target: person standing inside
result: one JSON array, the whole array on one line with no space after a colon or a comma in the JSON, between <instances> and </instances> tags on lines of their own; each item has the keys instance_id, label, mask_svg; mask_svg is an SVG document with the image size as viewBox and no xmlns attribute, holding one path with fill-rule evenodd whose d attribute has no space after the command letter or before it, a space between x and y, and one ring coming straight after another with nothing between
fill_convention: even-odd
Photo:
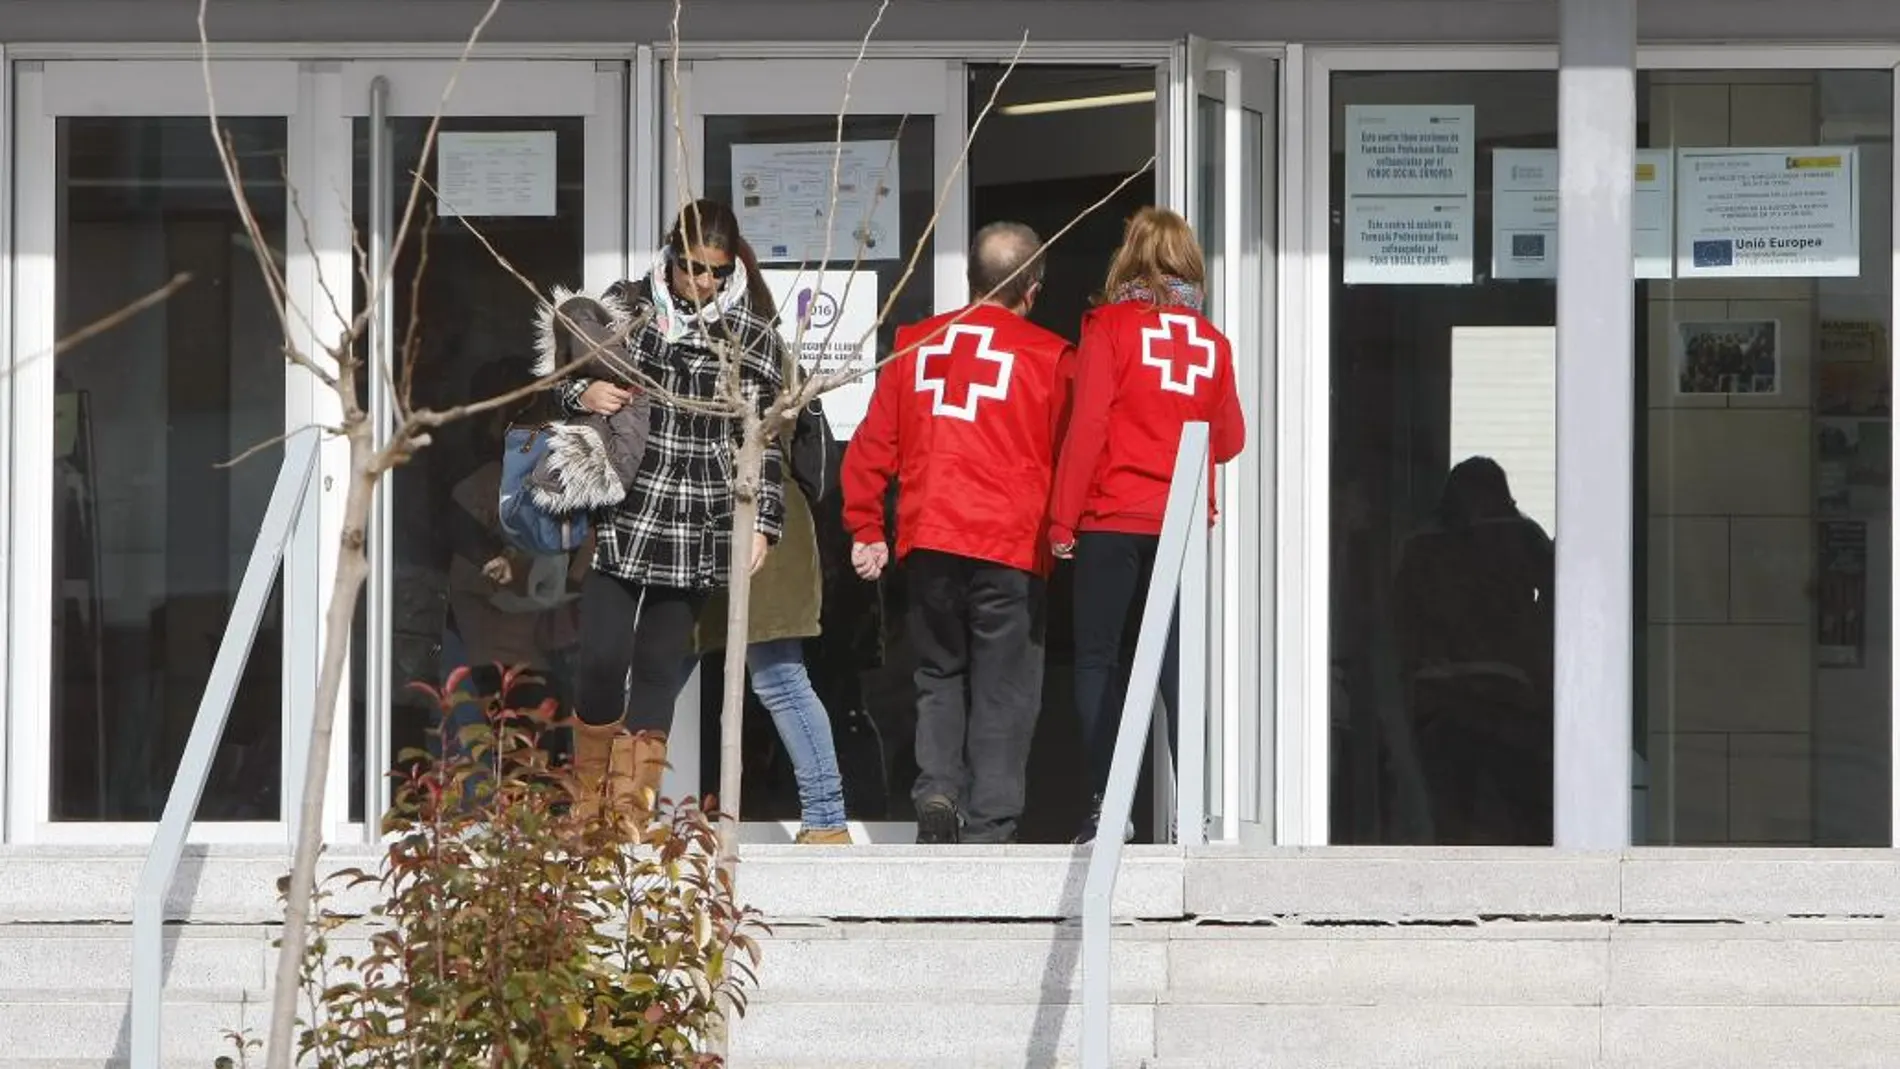
<instances>
[{"instance_id":1,"label":"person standing inside","mask_svg":"<svg viewBox=\"0 0 1900 1069\"><path fill-rule=\"evenodd\" d=\"M770 715L793 766L801 808L801 826L795 842L812 845L849 845L852 841L848 828L843 786L829 713L814 689L804 659L805 641L820 636L823 584L812 510L796 483L783 486L785 507L782 538L754 579L749 610L746 662L752 689ZM701 614L697 647L702 654L722 649L726 642L726 597L716 594Z\"/></svg>"},{"instance_id":2,"label":"person standing inside","mask_svg":"<svg viewBox=\"0 0 1900 1069\"><path fill-rule=\"evenodd\" d=\"M1039 292L1043 267L1041 241L1032 229L1001 221L980 229L972 244L968 280L975 304L901 329L894 357L880 374L869 409L845 456L842 479L854 567L865 580L877 579L889 563L884 500L892 479L898 483L897 548L909 585L910 629L918 656L916 753L920 773L913 790L920 844L1013 842L1024 803L1028 750L1042 702L1043 584L1051 562L1046 544L1049 492L1073 359L1071 343L1025 319Z\"/></svg>"},{"instance_id":3,"label":"person standing inside","mask_svg":"<svg viewBox=\"0 0 1900 1069\"><path fill-rule=\"evenodd\" d=\"M766 448L755 529L732 546L733 478L740 433L738 419L712 411L729 353L745 396L762 414L779 393L785 360L770 295L729 206L701 199L685 207L667 235L663 257L645 278L612 286L602 301L621 324L649 315L627 341L624 356L651 385L650 433L634 482L621 502L597 514L594 565L582 584L573 763L582 812L597 812L602 801L637 821L650 813L666 767L666 738L692 655L695 624L710 594L727 586L731 567L760 569L783 524L782 453L776 442ZM568 413L614 414L633 400L632 386L603 368L603 377L575 376L556 390Z\"/></svg>"},{"instance_id":4,"label":"person standing inside","mask_svg":"<svg viewBox=\"0 0 1900 1069\"><path fill-rule=\"evenodd\" d=\"M1092 799L1078 843L1094 839L1123 706L1119 686L1123 637L1151 576L1184 424L1202 422L1209 424L1211 465L1237 457L1245 442L1245 417L1238 397L1230 343L1202 313L1205 275L1203 255L1187 222L1174 212L1148 206L1129 219L1097 306L1084 318L1076 375L1074 408L1063 445L1052 498L1051 549L1056 557L1074 560L1075 697L1087 755ZM1164 655L1162 684L1171 730L1178 724L1178 626L1171 625ZM1216 504L1210 480L1209 518Z\"/></svg>"}]
</instances>

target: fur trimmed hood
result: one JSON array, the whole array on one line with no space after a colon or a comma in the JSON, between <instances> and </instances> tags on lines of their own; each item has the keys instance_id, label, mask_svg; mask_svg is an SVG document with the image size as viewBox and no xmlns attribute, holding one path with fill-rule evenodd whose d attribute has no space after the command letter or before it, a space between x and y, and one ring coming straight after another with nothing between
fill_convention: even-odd
<instances>
[{"instance_id":1,"label":"fur trimmed hood","mask_svg":"<svg viewBox=\"0 0 1900 1069\"><path fill-rule=\"evenodd\" d=\"M532 372L538 379L577 361L590 345L618 335L623 336L632 320L632 311L617 294L610 293L591 297L562 286L551 289L550 297L538 304L535 324ZM586 337L576 337L574 328L578 328Z\"/></svg>"},{"instance_id":2,"label":"fur trimmed hood","mask_svg":"<svg viewBox=\"0 0 1900 1069\"><path fill-rule=\"evenodd\" d=\"M651 400L636 385L632 402L610 416L578 411L578 398L565 402L574 417L547 425L548 449L527 478L527 490L535 506L554 515L607 509L624 501L644 457L651 416ZM632 308L614 292L595 298L556 286L536 310L533 373L540 378L570 367L573 379L606 378L634 387L631 350L625 337L633 322ZM588 368L572 368L595 347L600 350Z\"/></svg>"}]
</instances>

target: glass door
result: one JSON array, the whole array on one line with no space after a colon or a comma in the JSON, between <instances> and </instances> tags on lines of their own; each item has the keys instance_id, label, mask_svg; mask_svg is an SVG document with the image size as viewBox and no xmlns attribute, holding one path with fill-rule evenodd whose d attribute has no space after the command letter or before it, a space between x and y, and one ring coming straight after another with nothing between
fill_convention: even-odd
<instances>
[{"instance_id":1,"label":"glass door","mask_svg":"<svg viewBox=\"0 0 1900 1069\"><path fill-rule=\"evenodd\" d=\"M456 63L380 61L346 64L340 83L342 124L332 134L350 168L333 187L348 191L348 232L365 259L388 270L358 271L346 260L335 265L353 279L352 309L368 307L367 274L378 291L362 354L371 364L361 399L384 434L406 404L439 408L500 394L529 381L536 296L559 284L598 293L625 273L625 63L504 61ZM558 676L575 635L573 602L523 614L482 573L480 520L464 505L494 496L480 488L498 464L500 422L494 418L451 425L382 483L370 532L372 576L358 620L343 762L334 764L331 823L360 824L384 810L389 794L386 772L403 749L426 746L440 715L407 685L439 680L457 666L525 663ZM391 250L418 172L425 178L403 245ZM325 480L339 517L344 479ZM443 117L430 144L430 121L439 112Z\"/></svg>"},{"instance_id":2,"label":"glass door","mask_svg":"<svg viewBox=\"0 0 1900 1069\"><path fill-rule=\"evenodd\" d=\"M1247 450L1216 477L1221 514L1210 545L1208 728L1206 773L1208 836L1215 840L1272 842L1275 798L1274 635L1275 415L1275 275L1278 64L1274 60L1191 38L1180 49L1174 119L1180 161L1170 174L1174 201L1195 228L1207 260L1208 307L1213 320L1231 339L1248 427Z\"/></svg>"},{"instance_id":3,"label":"glass door","mask_svg":"<svg viewBox=\"0 0 1900 1069\"><path fill-rule=\"evenodd\" d=\"M967 201L962 180L944 190L962 147L965 88L963 65L939 60L869 60L855 65L843 58L787 61L690 61L666 82L673 109L662 119L668 154L656 232L663 235L687 198L705 196L731 203L781 305L812 308L805 361L854 359L856 345L894 291L899 293L874 341L878 352L890 350L897 327L963 304ZM856 838L910 842L909 675L890 624L902 617L889 582L880 589L856 580L838 549L847 547L839 494L829 493L811 509L825 573L822 638L807 655L808 670L833 720ZM751 836L782 839L799 816L788 770L765 715L749 716L744 807ZM699 686L702 670L681 696L672 735L668 797L702 793L717 782L718 688ZM826 415L845 444L869 400L871 379L827 396ZM881 615L887 646L879 656L877 627ZM848 113L839 121L851 75ZM833 172L840 176L834 209Z\"/></svg>"},{"instance_id":4,"label":"glass door","mask_svg":"<svg viewBox=\"0 0 1900 1069\"><path fill-rule=\"evenodd\" d=\"M13 543L7 704L10 708L9 835L15 841L95 841L146 836L162 811L277 474L279 449L226 468L222 463L285 432L307 382L287 371L282 324L227 183L208 121L204 70L195 62L46 62L14 67L17 198L11 385ZM279 839L288 768L285 687L305 666L307 597L292 559L267 607L210 772L194 833L199 839ZM296 286L308 263L285 240L292 214L286 186L305 172L296 63L231 61L211 72L224 130L263 237Z\"/></svg>"}]
</instances>

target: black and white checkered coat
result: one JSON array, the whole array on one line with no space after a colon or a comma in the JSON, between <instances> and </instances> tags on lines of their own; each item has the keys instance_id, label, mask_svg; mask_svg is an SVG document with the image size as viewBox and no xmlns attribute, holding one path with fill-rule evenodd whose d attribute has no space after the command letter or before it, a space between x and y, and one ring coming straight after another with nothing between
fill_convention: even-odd
<instances>
[{"instance_id":1,"label":"black and white checkered coat","mask_svg":"<svg viewBox=\"0 0 1900 1069\"><path fill-rule=\"evenodd\" d=\"M738 420L685 409L657 393L652 398L650 437L632 489L621 503L594 514L597 540L594 569L644 585L699 590L724 587L729 579L732 486L741 434ZM716 397L720 363L712 339L735 342L741 352L741 387L762 413L780 391L783 365L782 339L773 324L752 310L742 296L745 280L740 273L727 282L733 298L718 300L718 314L711 322L691 321L662 294L665 304L627 343L639 370L669 396L710 401ZM765 453L756 529L776 543L783 525L782 454L775 437ZM634 314L654 305L655 278L611 286L608 295L624 300ZM593 379L578 377L563 382L556 391L569 413L582 412L578 399ZM750 554L749 539L740 550Z\"/></svg>"}]
</instances>

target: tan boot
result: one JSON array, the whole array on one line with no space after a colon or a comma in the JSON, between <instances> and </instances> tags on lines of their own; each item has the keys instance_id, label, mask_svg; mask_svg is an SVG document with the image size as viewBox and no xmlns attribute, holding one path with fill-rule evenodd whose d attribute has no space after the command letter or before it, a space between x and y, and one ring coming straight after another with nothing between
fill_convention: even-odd
<instances>
[{"instance_id":1,"label":"tan boot","mask_svg":"<svg viewBox=\"0 0 1900 1069\"><path fill-rule=\"evenodd\" d=\"M623 734L615 743L609 789L618 807L638 824L645 825L657 807L667 765L667 736L657 732L641 732L636 734Z\"/></svg>"},{"instance_id":2,"label":"tan boot","mask_svg":"<svg viewBox=\"0 0 1900 1069\"><path fill-rule=\"evenodd\" d=\"M586 822L597 819L601 811L611 764L612 753L619 738L625 737L618 724L591 725L576 721L572 726L573 736L572 770L576 784L576 794L571 812L579 821Z\"/></svg>"},{"instance_id":3,"label":"tan boot","mask_svg":"<svg viewBox=\"0 0 1900 1069\"><path fill-rule=\"evenodd\" d=\"M801 827L795 838L795 843L803 845L846 846L854 844L848 828L817 828Z\"/></svg>"}]
</instances>

